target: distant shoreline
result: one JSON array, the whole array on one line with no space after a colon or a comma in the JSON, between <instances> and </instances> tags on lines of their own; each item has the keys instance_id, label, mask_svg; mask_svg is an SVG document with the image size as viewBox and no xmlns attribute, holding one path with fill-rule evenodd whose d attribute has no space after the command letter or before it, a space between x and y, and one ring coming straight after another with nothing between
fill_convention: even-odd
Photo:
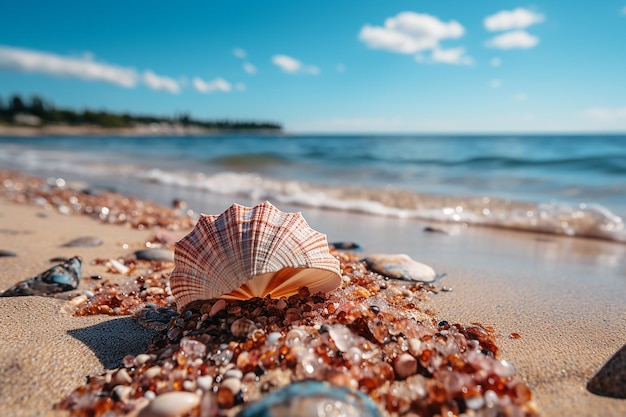
<instances>
[{"instance_id":1,"label":"distant shoreline","mask_svg":"<svg viewBox=\"0 0 626 417\"><path fill-rule=\"evenodd\" d=\"M39 127L31 126L24 126L6 125L0 124L0 137L16 137L61 136L106 136L110 135L117 136L196 136L226 134L254 133L259 134L279 134L284 132L279 129L275 130L271 129L210 129L197 126L185 126L178 124L165 124L137 125L132 127L114 128L109 128L93 125L80 125L76 126L64 125L47 125Z\"/></svg>"}]
</instances>

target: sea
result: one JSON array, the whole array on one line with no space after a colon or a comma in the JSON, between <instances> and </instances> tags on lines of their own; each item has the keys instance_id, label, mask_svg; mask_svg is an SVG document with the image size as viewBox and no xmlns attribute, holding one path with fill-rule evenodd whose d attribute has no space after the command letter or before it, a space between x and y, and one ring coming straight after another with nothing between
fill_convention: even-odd
<instances>
[{"instance_id":1,"label":"sea","mask_svg":"<svg viewBox=\"0 0 626 417\"><path fill-rule=\"evenodd\" d=\"M138 196L169 205L165 198L192 199L198 206L215 195L256 200L268 199L274 202L306 207L364 213L371 215L423 220L443 226L458 225L493 227L626 242L626 135L273 135L251 134L194 136L69 136L0 138L0 168L9 169L73 181L82 181L117 190L132 188Z\"/></svg>"}]
</instances>

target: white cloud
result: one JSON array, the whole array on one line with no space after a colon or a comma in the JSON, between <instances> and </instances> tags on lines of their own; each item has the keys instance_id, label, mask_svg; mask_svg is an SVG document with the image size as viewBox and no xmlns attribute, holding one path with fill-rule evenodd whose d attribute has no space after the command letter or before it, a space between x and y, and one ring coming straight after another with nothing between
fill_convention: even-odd
<instances>
[{"instance_id":1,"label":"white cloud","mask_svg":"<svg viewBox=\"0 0 626 417\"><path fill-rule=\"evenodd\" d=\"M214 80L208 82L198 77L194 77L192 81L193 86L198 92L203 93L224 92L228 92L232 90L231 84L221 78L217 78Z\"/></svg>"},{"instance_id":2,"label":"white cloud","mask_svg":"<svg viewBox=\"0 0 626 417\"><path fill-rule=\"evenodd\" d=\"M484 19L484 25L487 30L492 31L502 31L514 29L523 29L535 24L542 23L545 19L544 15L534 12L530 10L519 7L513 10L504 10L492 15L488 16Z\"/></svg>"},{"instance_id":3,"label":"white cloud","mask_svg":"<svg viewBox=\"0 0 626 417\"><path fill-rule=\"evenodd\" d=\"M626 121L626 107L616 108L596 107L598 108L591 108L584 111L581 115L583 118L590 119L597 122L605 122Z\"/></svg>"},{"instance_id":4,"label":"white cloud","mask_svg":"<svg viewBox=\"0 0 626 417\"><path fill-rule=\"evenodd\" d=\"M528 100L528 96L526 93L522 92L515 94L515 97L514 95L513 99L518 102L522 102Z\"/></svg>"},{"instance_id":5,"label":"white cloud","mask_svg":"<svg viewBox=\"0 0 626 417\"><path fill-rule=\"evenodd\" d=\"M276 55L272 57L272 63L281 68L284 72L289 73L306 73L314 75L318 75L320 73L320 69L316 66L306 65L296 59L286 55Z\"/></svg>"},{"instance_id":6,"label":"white cloud","mask_svg":"<svg viewBox=\"0 0 626 417\"><path fill-rule=\"evenodd\" d=\"M237 47L232 50L233 55L238 58L242 59L246 58L247 54L246 51L240 48Z\"/></svg>"},{"instance_id":7,"label":"white cloud","mask_svg":"<svg viewBox=\"0 0 626 417\"><path fill-rule=\"evenodd\" d=\"M169 92L175 94L179 93L181 87L179 83L175 80L171 78L164 76L160 76L149 70L143 72L143 82L150 88L154 90L164 90Z\"/></svg>"},{"instance_id":8,"label":"white cloud","mask_svg":"<svg viewBox=\"0 0 626 417\"><path fill-rule=\"evenodd\" d=\"M500 67L502 63L502 61L499 57L495 57L490 60L490 65L493 67Z\"/></svg>"},{"instance_id":9,"label":"white cloud","mask_svg":"<svg viewBox=\"0 0 626 417\"><path fill-rule=\"evenodd\" d=\"M497 79L492 79L489 84L491 88L495 89L500 88L502 84L501 80L496 78Z\"/></svg>"},{"instance_id":10,"label":"white cloud","mask_svg":"<svg viewBox=\"0 0 626 417\"><path fill-rule=\"evenodd\" d=\"M249 74L256 74L257 70L255 66L252 64L248 62L245 62L243 65L243 70Z\"/></svg>"},{"instance_id":11,"label":"white cloud","mask_svg":"<svg viewBox=\"0 0 626 417\"><path fill-rule=\"evenodd\" d=\"M446 49L435 48L432 53L432 61L442 63L460 65L472 65L473 61L471 57L465 55L465 48L461 47L456 48L452 48Z\"/></svg>"},{"instance_id":12,"label":"white cloud","mask_svg":"<svg viewBox=\"0 0 626 417\"><path fill-rule=\"evenodd\" d=\"M336 71L339 72L345 72L346 70L346 66L344 65L346 64L340 63L336 65Z\"/></svg>"},{"instance_id":13,"label":"white cloud","mask_svg":"<svg viewBox=\"0 0 626 417\"><path fill-rule=\"evenodd\" d=\"M461 38L465 32L463 26L456 21L444 22L434 16L407 11L398 14L385 20L384 27L367 25L363 26L359 34L359 39L372 49L381 49L404 54L413 54L425 50L437 48L441 40Z\"/></svg>"},{"instance_id":14,"label":"white cloud","mask_svg":"<svg viewBox=\"0 0 626 417\"><path fill-rule=\"evenodd\" d=\"M621 14L625 16L626 16L626 6L624 6L621 10Z\"/></svg>"},{"instance_id":15,"label":"white cloud","mask_svg":"<svg viewBox=\"0 0 626 417\"><path fill-rule=\"evenodd\" d=\"M128 88L136 87L139 78L136 71L132 68L127 68L93 61L91 55L84 56L80 58L70 57L65 57L55 54L0 45L0 69L24 72L38 73L60 77L76 78L88 81L101 81Z\"/></svg>"},{"instance_id":16,"label":"white cloud","mask_svg":"<svg viewBox=\"0 0 626 417\"><path fill-rule=\"evenodd\" d=\"M520 48L527 49L535 47L539 42L539 38L530 34L523 30L518 30L516 31L512 31L496 36L487 42L487 46L489 47L501 49L511 49Z\"/></svg>"},{"instance_id":17,"label":"white cloud","mask_svg":"<svg viewBox=\"0 0 626 417\"><path fill-rule=\"evenodd\" d=\"M241 92L246 90L246 85L244 83L240 82L235 84L235 90L239 91Z\"/></svg>"}]
</instances>

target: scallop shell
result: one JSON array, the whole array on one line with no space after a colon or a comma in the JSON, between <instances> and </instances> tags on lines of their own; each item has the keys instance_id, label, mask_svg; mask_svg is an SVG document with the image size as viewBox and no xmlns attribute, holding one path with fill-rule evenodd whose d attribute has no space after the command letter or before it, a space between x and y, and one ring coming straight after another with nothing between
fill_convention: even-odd
<instances>
[{"instance_id":1,"label":"scallop shell","mask_svg":"<svg viewBox=\"0 0 626 417\"><path fill-rule=\"evenodd\" d=\"M310 228L300 213L283 213L267 201L252 208L234 204L220 215L202 215L194 229L175 245L175 266L170 279L171 289L180 310L193 301L220 298L235 300L269 296L275 298L292 295L305 286L313 293L331 291L341 284L339 261L330 254L326 236Z\"/></svg>"}]
</instances>

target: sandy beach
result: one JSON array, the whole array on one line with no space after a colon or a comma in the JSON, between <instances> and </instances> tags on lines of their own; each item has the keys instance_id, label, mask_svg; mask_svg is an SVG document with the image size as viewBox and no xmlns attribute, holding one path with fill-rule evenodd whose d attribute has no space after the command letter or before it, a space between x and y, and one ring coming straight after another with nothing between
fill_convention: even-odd
<instances>
[{"instance_id":1,"label":"sandy beach","mask_svg":"<svg viewBox=\"0 0 626 417\"><path fill-rule=\"evenodd\" d=\"M425 223L280 205L283 211L301 211L312 227L328 235L329 241L358 241L367 253L405 253L447 275L436 284L437 288L447 287L453 291L439 291L426 302L440 320L463 323L479 322L495 329L500 358L511 362L517 369L519 378L530 387L538 412L544 416L626 416L626 401L589 394L585 386L590 377L625 343L626 245L596 240L436 225L452 233L425 233ZM68 415L62 411L52 411L53 405L85 382L85 378L119 366L124 355L143 353L155 333L140 326L130 317L114 318L107 316L72 317L65 309L66 301L48 297L0 298L0 381L1 414L16 416ZM93 264L94 259L122 257L142 246L155 230L138 230L115 225L106 225L85 216L66 215L0 198L0 249L15 252L17 257L0 257L0 290L50 268L49 258L80 255L84 260L83 277L98 275L122 282L126 277L108 274L102 266ZM81 236L97 236L105 242L94 248L61 248L62 243ZM229 205L223 197L202 211L218 214ZM520 338L509 337L516 332Z\"/></svg>"}]
</instances>

